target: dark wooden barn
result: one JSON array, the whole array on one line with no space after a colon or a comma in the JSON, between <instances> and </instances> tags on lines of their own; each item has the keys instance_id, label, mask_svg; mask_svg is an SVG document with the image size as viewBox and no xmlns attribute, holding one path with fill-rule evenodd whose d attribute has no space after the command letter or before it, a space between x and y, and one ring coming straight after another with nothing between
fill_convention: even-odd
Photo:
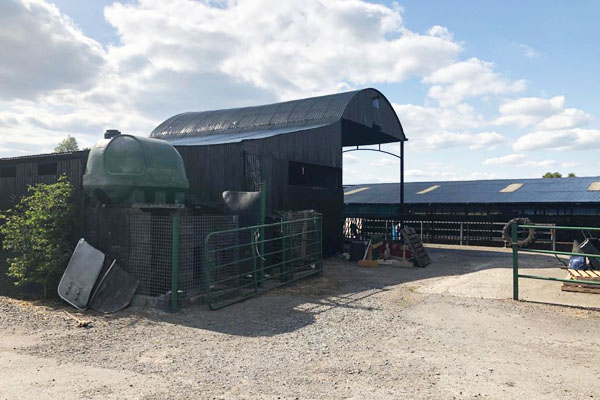
<instances>
[{"instance_id":1,"label":"dark wooden barn","mask_svg":"<svg viewBox=\"0 0 600 400\"><path fill-rule=\"evenodd\" d=\"M375 88L355 91L253 107L179 114L163 122L151 133L150 137L163 139L174 145L183 157L190 186L188 204L222 203L222 192L226 190L251 191L266 182L268 197L268 208L272 210L296 210L313 209L323 214L323 232L326 255L341 250L343 218L342 147L370 145L406 141L405 135L399 120L389 101ZM76 193L75 201L90 205L82 191L82 179L87 161L88 151L70 152L0 159L0 209L10 208L27 190L28 186L38 183L52 183L65 174L75 187ZM86 216L86 220L93 225L92 217Z\"/></svg>"},{"instance_id":2,"label":"dark wooden barn","mask_svg":"<svg viewBox=\"0 0 600 400\"><path fill-rule=\"evenodd\" d=\"M328 255L341 249L343 236L342 147L401 142L406 140L400 121L388 100L375 88L356 91L254 107L198 112L190 112L173 116L161 124L152 132L151 137L167 140L178 149L184 160L190 185L190 195L200 202L222 202L221 193L226 190L254 190L262 183L267 183L268 207L273 210L292 210L313 209L323 214L324 247Z\"/></svg>"},{"instance_id":3,"label":"dark wooden barn","mask_svg":"<svg viewBox=\"0 0 600 400\"><path fill-rule=\"evenodd\" d=\"M46 154L0 159L0 210L4 210L12 207L18 199L27 193L28 187L41 183L55 183L60 176L65 175L74 186L77 199L82 199L82 177L86 167L88 150L75 152Z\"/></svg>"}]
</instances>

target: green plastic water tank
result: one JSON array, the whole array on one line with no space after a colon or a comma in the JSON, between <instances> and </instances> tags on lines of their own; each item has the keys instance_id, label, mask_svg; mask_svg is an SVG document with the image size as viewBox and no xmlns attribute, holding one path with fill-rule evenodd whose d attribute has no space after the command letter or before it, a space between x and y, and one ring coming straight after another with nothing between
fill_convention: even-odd
<instances>
[{"instance_id":1,"label":"green plastic water tank","mask_svg":"<svg viewBox=\"0 0 600 400\"><path fill-rule=\"evenodd\" d=\"M122 135L117 131L111 130L106 132L104 139L99 141L90 151L87 164L86 171L83 177L83 187L87 194L96 198L101 202L114 204L129 203L182 204L185 199L185 194L189 188L189 182L186 176L183 160L175 148L165 141L143 137L127 135Z\"/></svg>"}]
</instances>

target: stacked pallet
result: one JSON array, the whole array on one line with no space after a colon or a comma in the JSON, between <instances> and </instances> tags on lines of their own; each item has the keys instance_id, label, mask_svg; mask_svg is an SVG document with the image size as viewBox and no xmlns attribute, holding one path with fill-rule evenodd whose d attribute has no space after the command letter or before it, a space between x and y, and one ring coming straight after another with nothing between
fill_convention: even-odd
<instances>
[{"instance_id":1,"label":"stacked pallet","mask_svg":"<svg viewBox=\"0 0 600 400\"><path fill-rule=\"evenodd\" d=\"M432 262L428 255L421 241L420 237L413 228L406 226L402 228L401 233L415 259L416 264L420 267L424 267Z\"/></svg>"},{"instance_id":2,"label":"stacked pallet","mask_svg":"<svg viewBox=\"0 0 600 400\"><path fill-rule=\"evenodd\" d=\"M567 279L582 281L587 281L600 283L600 270L580 270L568 269L568 273ZM600 294L600 284L592 284L588 285L580 283L572 283L564 282L561 288L562 291L576 292L591 293Z\"/></svg>"}]
</instances>

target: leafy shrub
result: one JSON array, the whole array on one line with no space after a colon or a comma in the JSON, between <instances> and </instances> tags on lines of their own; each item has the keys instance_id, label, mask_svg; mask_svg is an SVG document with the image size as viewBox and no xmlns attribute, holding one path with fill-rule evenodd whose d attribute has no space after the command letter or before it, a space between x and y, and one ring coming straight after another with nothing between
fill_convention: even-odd
<instances>
[{"instance_id":1,"label":"leafy shrub","mask_svg":"<svg viewBox=\"0 0 600 400\"><path fill-rule=\"evenodd\" d=\"M12 253L8 258L9 265L7 275L14 280L16 286L33 283L44 285L44 297L48 287L56 286L69 260L74 240L76 209L71 200L73 187L63 175L55 184L39 184L28 189L28 195L22 198L16 206L0 216L3 221L0 232L3 236L3 249Z\"/></svg>"}]
</instances>

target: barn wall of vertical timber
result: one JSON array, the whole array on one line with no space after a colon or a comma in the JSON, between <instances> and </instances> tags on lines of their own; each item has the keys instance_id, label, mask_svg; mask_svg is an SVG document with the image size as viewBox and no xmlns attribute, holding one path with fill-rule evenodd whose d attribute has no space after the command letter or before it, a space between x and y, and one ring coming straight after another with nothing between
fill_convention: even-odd
<instances>
[{"instance_id":1,"label":"barn wall of vertical timber","mask_svg":"<svg viewBox=\"0 0 600 400\"><path fill-rule=\"evenodd\" d=\"M313 209L323 214L323 235L324 247L327 254L333 254L341 248L343 219L342 164L340 122L329 126L296 132L292 135L280 135L258 140L249 140L233 143L198 146L175 146L182 156L190 184L190 195L199 202L222 202L222 192L226 190L254 190L248 158L257 160L261 180L267 182L267 207L272 210L294 210ZM290 184L289 162L297 162L333 168L332 173L336 176L325 187L311 186L301 186Z\"/></svg>"},{"instance_id":2,"label":"barn wall of vertical timber","mask_svg":"<svg viewBox=\"0 0 600 400\"><path fill-rule=\"evenodd\" d=\"M74 199L80 200L82 195L82 178L87 162L88 150L68 153L47 154L14 158L0 159L0 210L11 208L20 198L26 194L29 186L33 186L39 183L44 183L48 184L55 183L60 176L65 175L75 188Z\"/></svg>"}]
</instances>

